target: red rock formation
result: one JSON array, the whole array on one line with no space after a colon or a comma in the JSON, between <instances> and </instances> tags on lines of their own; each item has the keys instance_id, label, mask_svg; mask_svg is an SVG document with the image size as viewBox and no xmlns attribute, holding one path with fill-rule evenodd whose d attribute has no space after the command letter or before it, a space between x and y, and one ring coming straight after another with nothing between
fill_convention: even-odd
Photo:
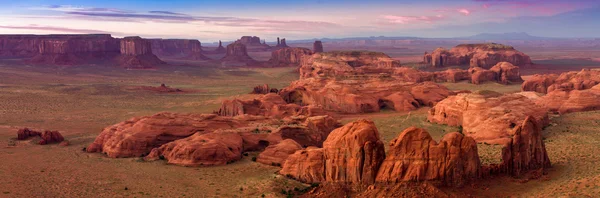
<instances>
[{"instance_id":1,"label":"red rock formation","mask_svg":"<svg viewBox=\"0 0 600 198\"><path fill-rule=\"evenodd\" d=\"M281 118L298 114L297 113L301 107L295 104L288 104L278 95L274 93L270 93L265 95L258 99L244 101L236 99L232 100L227 100L223 101L221 108L218 110L217 114L221 116L235 116L247 114L250 115L255 115L268 116Z\"/></svg>"},{"instance_id":2,"label":"red rock formation","mask_svg":"<svg viewBox=\"0 0 600 198\"><path fill-rule=\"evenodd\" d=\"M325 168L324 153L322 148L310 147L302 150L297 151L293 154L288 156L287 160L283 164L282 168L279 172L280 174L288 176L305 183L319 183L325 181Z\"/></svg>"},{"instance_id":3,"label":"red rock formation","mask_svg":"<svg viewBox=\"0 0 600 198\"><path fill-rule=\"evenodd\" d=\"M535 101L538 105L547 107L551 111L557 113L563 114L575 112L589 111L600 110L600 85L596 85L590 89L580 90L564 90L560 89L554 90L550 92L546 95L541 97Z\"/></svg>"},{"instance_id":4,"label":"red rock formation","mask_svg":"<svg viewBox=\"0 0 600 198\"><path fill-rule=\"evenodd\" d=\"M161 85L157 87L147 86L142 86L136 89L142 90L155 92L160 93L185 93L186 91L176 88L172 88L163 84L161 84Z\"/></svg>"},{"instance_id":5,"label":"red rock formation","mask_svg":"<svg viewBox=\"0 0 600 198\"><path fill-rule=\"evenodd\" d=\"M17 139L20 140L25 140L31 137L40 136L41 136L41 132L34 131L27 128L22 128L24 129L19 129L17 133Z\"/></svg>"},{"instance_id":6,"label":"red rock formation","mask_svg":"<svg viewBox=\"0 0 600 198\"><path fill-rule=\"evenodd\" d=\"M227 52L225 56L220 60L222 61L224 66L257 66L255 65L259 63L258 62L250 57L247 52L247 49L245 45L239 42L235 42L233 43L228 45L227 48Z\"/></svg>"},{"instance_id":7,"label":"red rock formation","mask_svg":"<svg viewBox=\"0 0 600 198\"><path fill-rule=\"evenodd\" d=\"M521 77L519 67L515 66L512 64L508 62L500 62L491 68L490 71L493 71L496 75L495 80L503 84L521 83L523 80Z\"/></svg>"},{"instance_id":8,"label":"red rock formation","mask_svg":"<svg viewBox=\"0 0 600 198\"><path fill-rule=\"evenodd\" d=\"M522 86L522 91L534 91L542 93L548 93L557 90L569 91L572 90L582 90L589 89L600 83L600 71L594 70L584 69L579 72L569 72L563 73L559 76L552 74L540 75L536 75L524 82Z\"/></svg>"},{"instance_id":9,"label":"red rock formation","mask_svg":"<svg viewBox=\"0 0 600 198\"><path fill-rule=\"evenodd\" d=\"M318 149L310 148L298 151L292 155L290 155L284 164L280 174L289 176L305 182L340 182L345 183L368 184L373 183L379 167L383 161L385 153L383 143L380 141L379 134L373 122L365 120L360 120L348 124L331 132L331 133L323 145L323 149Z\"/></svg>"},{"instance_id":10,"label":"red rock formation","mask_svg":"<svg viewBox=\"0 0 600 198\"><path fill-rule=\"evenodd\" d=\"M512 135L512 129L522 122L526 117L531 115L539 122L541 126L545 126L549 124L549 120L546 108L535 104L533 100L525 96L518 93L514 94L507 94L503 95L492 91L481 91L476 93L466 94L459 94L455 96L451 96L437 103L429 112L428 120L433 123L444 124L452 126L462 126L464 134L472 137L479 142L486 142L491 143L506 142Z\"/></svg>"},{"instance_id":11,"label":"red rock formation","mask_svg":"<svg viewBox=\"0 0 600 198\"><path fill-rule=\"evenodd\" d=\"M382 73L393 73L394 69L400 67L400 61L395 60L383 53L377 52L355 51L347 51L343 52L336 52L318 53L306 58L303 61L300 70L300 78L323 77L330 77L328 78L351 76L359 74L369 74L378 75Z\"/></svg>"},{"instance_id":12,"label":"red rock formation","mask_svg":"<svg viewBox=\"0 0 600 198\"><path fill-rule=\"evenodd\" d=\"M424 54L424 62L433 66L434 67L442 67L454 65L466 65L468 64L472 67L490 68L500 62L508 62L518 66L526 66L532 64L531 59L526 55L510 46L492 43L488 43L484 44L467 44L459 45L449 50L439 48L433 51L432 54Z\"/></svg>"},{"instance_id":13,"label":"red rock formation","mask_svg":"<svg viewBox=\"0 0 600 198\"><path fill-rule=\"evenodd\" d=\"M263 94L274 93L278 93L278 90L275 88L270 88L268 84L263 84L265 85L260 85L253 88L253 91L249 94Z\"/></svg>"},{"instance_id":14,"label":"red rock formation","mask_svg":"<svg viewBox=\"0 0 600 198\"><path fill-rule=\"evenodd\" d=\"M254 45L262 45L261 40L259 37L253 36L242 36L239 40L241 43L247 46Z\"/></svg>"},{"instance_id":15,"label":"red rock formation","mask_svg":"<svg viewBox=\"0 0 600 198\"><path fill-rule=\"evenodd\" d=\"M497 75L494 71L488 70L483 69L479 67L473 67L468 70L469 74L471 74L471 83L476 84L481 84L485 82L495 82L496 80L496 75Z\"/></svg>"},{"instance_id":16,"label":"red rock formation","mask_svg":"<svg viewBox=\"0 0 600 198\"><path fill-rule=\"evenodd\" d=\"M60 143L64 141L64 137L57 131L48 131L40 132L28 129L29 128L26 128L18 130L17 135L17 139L20 140L25 140L31 137L39 136L41 139L38 143L38 144L43 145L55 143Z\"/></svg>"},{"instance_id":17,"label":"red rock formation","mask_svg":"<svg viewBox=\"0 0 600 198\"><path fill-rule=\"evenodd\" d=\"M198 60L208 60L211 59L207 57L203 54L202 47L200 41L196 40L174 39L150 39L152 46L152 52L156 55L160 57L165 57L181 59Z\"/></svg>"},{"instance_id":18,"label":"red rock formation","mask_svg":"<svg viewBox=\"0 0 600 198\"><path fill-rule=\"evenodd\" d=\"M262 152L258 156L256 160L257 162L262 163L268 165L279 165L277 166L283 165L288 156L293 154L297 151L302 149L302 146L293 140L291 139L285 139L278 144L269 146Z\"/></svg>"},{"instance_id":19,"label":"red rock formation","mask_svg":"<svg viewBox=\"0 0 600 198\"><path fill-rule=\"evenodd\" d=\"M158 148L154 148L145 159L152 160L164 159L170 164L174 164L184 166L197 166L224 165L238 160L242 158L243 141L241 136L236 133L211 133L205 134L197 133L192 136L171 142L163 145Z\"/></svg>"},{"instance_id":20,"label":"red rock formation","mask_svg":"<svg viewBox=\"0 0 600 198\"><path fill-rule=\"evenodd\" d=\"M301 62L302 61L304 57L312 55L314 53L310 50L305 48L284 48L273 51L270 59L269 62L272 66L280 67L295 66L300 66Z\"/></svg>"},{"instance_id":21,"label":"red rock formation","mask_svg":"<svg viewBox=\"0 0 600 198\"><path fill-rule=\"evenodd\" d=\"M117 61L121 66L129 68L150 68L166 64L152 53L151 41L137 37L126 37L120 40L120 46L121 55L117 59Z\"/></svg>"},{"instance_id":22,"label":"red rock formation","mask_svg":"<svg viewBox=\"0 0 600 198\"><path fill-rule=\"evenodd\" d=\"M227 49L224 47L223 46L221 41L219 41L219 45L215 51L214 52L218 54L220 54L227 53Z\"/></svg>"},{"instance_id":23,"label":"red rock formation","mask_svg":"<svg viewBox=\"0 0 600 198\"><path fill-rule=\"evenodd\" d=\"M292 139L304 147L314 146L321 147L326 139L334 129L340 127L340 123L335 119L330 116L313 116L305 119L304 122L298 123L300 125L294 125L284 126L277 129L272 135L277 137L281 137L281 139Z\"/></svg>"},{"instance_id":24,"label":"red rock formation","mask_svg":"<svg viewBox=\"0 0 600 198\"><path fill-rule=\"evenodd\" d=\"M198 132L203 133L209 133L219 129L239 128L248 124L235 119L213 115L178 114L170 113L160 113L155 115L133 118L106 128L102 132L87 148L87 152L102 152L113 158L128 157L138 157L149 153L152 149L172 141L188 137Z\"/></svg>"},{"instance_id":25,"label":"red rock formation","mask_svg":"<svg viewBox=\"0 0 600 198\"><path fill-rule=\"evenodd\" d=\"M59 143L63 141L64 141L64 137L57 131L44 131L46 132L42 133L40 137L43 139L39 141L40 146L41 145L43 145L55 143Z\"/></svg>"},{"instance_id":26,"label":"red rock formation","mask_svg":"<svg viewBox=\"0 0 600 198\"><path fill-rule=\"evenodd\" d=\"M528 116L523 122L513 130L512 134L514 134L510 142L504 145L502 152L502 164L499 166L503 169L498 172L510 174L518 177L529 171L541 169L546 169L551 167L551 163L548 157L544 142L541 133L542 127L534 117Z\"/></svg>"},{"instance_id":27,"label":"red rock formation","mask_svg":"<svg viewBox=\"0 0 600 198\"><path fill-rule=\"evenodd\" d=\"M286 39L285 38L281 39L278 36L277 40L277 44L276 47L281 48L289 47L286 42Z\"/></svg>"},{"instance_id":28,"label":"red rock formation","mask_svg":"<svg viewBox=\"0 0 600 198\"><path fill-rule=\"evenodd\" d=\"M319 106L327 111L342 113L360 113L377 112L384 108L388 108L397 110L404 109L413 109L420 106L432 105L450 95L454 94L445 87L431 82L419 83L402 82L391 78L371 78L360 80L341 80L314 78L309 78L296 81L286 88L280 90L279 94L283 97L286 102L298 104L302 106L309 105Z\"/></svg>"},{"instance_id":29,"label":"red rock formation","mask_svg":"<svg viewBox=\"0 0 600 198\"><path fill-rule=\"evenodd\" d=\"M395 183L413 181L437 181L449 186L462 186L479 178L481 173L481 165L477 149L477 145L474 139L463 135L457 132L446 134L438 144L434 141L426 130L418 128L412 127L405 130L395 139L391 141L388 154L380 168L376 180L380 182Z\"/></svg>"},{"instance_id":30,"label":"red rock formation","mask_svg":"<svg viewBox=\"0 0 600 198\"><path fill-rule=\"evenodd\" d=\"M468 70L454 69L449 69L444 71L438 72L434 72L434 77L436 82L449 82L454 83L459 82L465 80L470 80L472 79L472 75Z\"/></svg>"},{"instance_id":31,"label":"red rock formation","mask_svg":"<svg viewBox=\"0 0 600 198\"><path fill-rule=\"evenodd\" d=\"M313 44L313 52L316 53L320 53L324 52L323 45L321 41L315 41Z\"/></svg>"}]
</instances>

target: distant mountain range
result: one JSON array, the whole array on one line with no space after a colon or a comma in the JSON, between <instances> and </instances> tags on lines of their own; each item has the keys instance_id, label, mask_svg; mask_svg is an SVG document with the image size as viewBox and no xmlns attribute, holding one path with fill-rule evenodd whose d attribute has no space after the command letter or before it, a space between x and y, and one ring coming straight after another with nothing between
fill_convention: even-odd
<instances>
[{"instance_id":1,"label":"distant mountain range","mask_svg":"<svg viewBox=\"0 0 600 198\"><path fill-rule=\"evenodd\" d=\"M530 35L524 32L513 32L509 33L483 33L467 37L458 37L454 39L476 40L552 40L557 38L543 37L539 37Z\"/></svg>"}]
</instances>

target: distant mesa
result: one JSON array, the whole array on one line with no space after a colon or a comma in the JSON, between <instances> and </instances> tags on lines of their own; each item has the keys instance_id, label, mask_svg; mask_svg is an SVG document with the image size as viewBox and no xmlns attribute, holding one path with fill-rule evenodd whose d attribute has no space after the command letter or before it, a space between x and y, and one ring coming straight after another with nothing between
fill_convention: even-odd
<instances>
[{"instance_id":1,"label":"distant mesa","mask_svg":"<svg viewBox=\"0 0 600 198\"><path fill-rule=\"evenodd\" d=\"M232 43L227 46L227 52L225 56L221 60L223 68L224 67L242 67L255 66L259 66L260 63L249 56L247 50L246 45L245 45L238 41L235 41L237 42Z\"/></svg>"},{"instance_id":2,"label":"distant mesa","mask_svg":"<svg viewBox=\"0 0 600 198\"><path fill-rule=\"evenodd\" d=\"M525 67L533 64L529 56L517 50L510 46L493 43L486 43L482 44L465 44L459 45L449 50L443 48L439 48L435 50L430 54L426 52L423 59L424 63L436 67L456 66L467 65L471 67L476 67L489 68L500 62L508 62L516 66Z\"/></svg>"},{"instance_id":3,"label":"distant mesa","mask_svg":"<svg viewBox=\"0 0 600 198\"><path fill-rule=\"evenodd\" d=\"M313 52L315 53L319 53L324 52L323 43L320 41L315 41L313 44Z\"/></svg>"},{"instance_id":4,"label":"distant mesa","mask_svg":"<svg viewBox=\"0 0 600 198\"><path fill-rule=\"evenodd\" d=\"M0 58L24 58L26 63L41 65L75 66L78 65L94 65L98 64L107 65L116 65L129 68L150 68L166 64L159 59L152 53L151 44L148 40L143 39L139 37L128 37L121 39L114 38L108 34L74 34L72 35L0 35L0 42L4 44L0 46Z\"/></svg>"},{"instance_id":5,"label":"distant mesa","mask_svg":"<svg viewBox=\"0 0 600 198\"><path fill-rule=\"evenodd\" d=\"M152 46L152 50L154 54L160 57L189 60L210 60L210 58L206 57L203 53L201 42L197 40L175 39L150 39Z\"/></svg>"},{"instance_id":6,"label":"distant mesa","mask_svg":"<svg viewBox=\"0 0 600 198\"><path fill-rule=\"evenodd\" d=\"M274 51L273 50L271 57L269 61L269 64L274 67L290 67L288 66L299 67L301 64L302 60L306 57L310 56L314 53L312 51L306 48L294 47L287 47L285 48L278 49Z\"/></svg>"},{"instance_id":7,"label":"distant mesa","mask_svg":"<svg viewBox=\"0 0 600 198\"><path fill-rule=\"evenodd\" d=\"M154 66L167 64L152 53L152 45L150 41L137 36L135 37L126 37L120 40L120 46L121 56L117 57L117 61L121 66L129 68L151 68Z\"/></svg>"}]
</instances>

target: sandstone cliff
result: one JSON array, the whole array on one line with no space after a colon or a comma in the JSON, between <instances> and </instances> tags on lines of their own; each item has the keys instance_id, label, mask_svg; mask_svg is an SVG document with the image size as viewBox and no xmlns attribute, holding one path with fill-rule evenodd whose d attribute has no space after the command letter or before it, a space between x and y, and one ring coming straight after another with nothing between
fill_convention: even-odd
<instances>
[{"instance_id":1,"label":"sandstone cliff","mask_svg":"<svg viewBox=\"0 0 600 198\"><path fill-rule=\"evenodd\" d=\"M490 68L500 62L508 62L514 65L524 67L532 64L530 57L510 46L493 43L486 43L484 44L465 44L459 45L449 50L442 48L435 49L431 54L424 54L424 62L434 67L442 67L456 65L469 65L472 67Z\"/></svg>"}]
</instances>

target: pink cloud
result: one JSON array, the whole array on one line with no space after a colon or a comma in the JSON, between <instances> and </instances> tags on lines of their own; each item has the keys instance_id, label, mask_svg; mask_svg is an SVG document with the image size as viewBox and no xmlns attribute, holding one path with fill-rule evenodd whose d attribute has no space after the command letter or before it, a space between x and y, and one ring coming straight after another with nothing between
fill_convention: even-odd
<instances>
[{"instance_id":1,"label":"pink cloud","mask_svg":"<svg viewBox=\"0 0 600 198\"><path fill-rule=\"evenodd\" d=\"M446 18L442 15L428 16L401 16L390 15L386 15L381 17L385 19L390 23L399 24L420 23L428 23L428 24L436 22L444 19Z\"/></svg>"},{"instance_id":2,"label":"pink cloud","mask_svg":"<svg viewBox=\"0 0 600 198\"><path fill-rule=\"evenodd\" d=\"M471 11L467 9L463 8L462 9L458 9L457 11L462 14L466 16L469 16L471 13Z\"/></svg>"},{"instance_id":3,"label":"pink cloud","mask_svg":"<svg viewBox=\"0 0 600 198\"><path fill-rule=\"evenodd\" d=\"M483 3L482 8L487 9L490 7L490 4L484 4Z\"/></svg>"}]
</instances>

